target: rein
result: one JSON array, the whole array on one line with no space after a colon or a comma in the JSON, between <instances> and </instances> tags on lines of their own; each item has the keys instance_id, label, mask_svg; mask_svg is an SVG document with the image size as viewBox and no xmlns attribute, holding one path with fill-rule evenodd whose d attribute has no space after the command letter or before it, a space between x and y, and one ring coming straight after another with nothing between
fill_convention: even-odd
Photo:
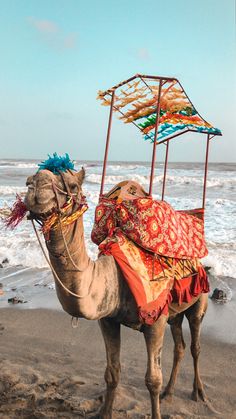
<instances>
[{"instance_id":1,"label":"rein","mask_svg":"<svg viewBox=\"0 0 236 419\"><path fill-rule=\"evenodd\" d=\"M51 230L56 230L60 227L62 237L66 252L71 262L75 269L79 272L83 272L87 267L83 270L81 270L71 257L70 251L63 232L63 227L74 223L88 208L88 206L85 200L85 197L80 194L82 198L78 208L75 212L70 215L66 215L67 210L72 209L73 203L78 202L78 194L72 194L64 178L60 172L66 189L66 192L58 187L53 183L52 184L53 189L55 194L57 205L57 210L52 214L43 222L41 226L41 230L45 237L46 242ZM66 291L71 295L77 298L85 298L89 293L89 288L86 294L82 295L73 292L66 287L60 279L57 274L50 260L45 251L40 238L34 222L34 220L31 216L31 221L39 244L45 258L54 276L61 286ZM58 192L59 192L70 197L67 204L60 208L58 196ZM36 222L38 220L35 218ZM76 195L76 198L73 196ZM50 252L48 248L49 254Z\"/></svg>"},{"instance_id":2,"label":"rein","mask_svg":"<svg viewBox=\"0 0 236 419\"><path fill-rule=\"evenodd\" d=\"M41 249L45 258L47 262L50 267L53 274L56 279L65 291L66 291L71 295L77 298L85 298L89 293L89 289L86 294L82 295L77 294L68 289L63 283L58 276L49 259L44 249L40 238L37 230L35 226L34 221L35 220L31 219L32 224L37 238Z\"/></svg>"},{"instance_id":3,"label":"rein","mask_svg":"<svg viewBox=\"0 0 236 419\"><path fill-rule=\"evenodd\" d=\"M79 208L73 213L71 215L67 216L66 215L67 210L72 209L73 205L73 200L70 198L68 202L65 206L60 209L60 212L55 212L48 217L43 223L41 229L44 235L44 236L48 237L50 231L53 230L57 230L59 225L59 223L61 227L69 225L75 222L88 208L87 204L85 202L80 204Z\"/></svg>"}]
</instances>

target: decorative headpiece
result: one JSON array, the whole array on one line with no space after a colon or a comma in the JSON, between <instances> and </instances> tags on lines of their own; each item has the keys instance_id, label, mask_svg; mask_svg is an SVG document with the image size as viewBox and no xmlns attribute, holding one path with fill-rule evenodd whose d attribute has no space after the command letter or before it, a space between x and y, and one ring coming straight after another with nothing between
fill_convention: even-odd
<instances>
[{"instance_id":1,"label":"decorative headpiece","mask_svg":"<svg viewBox=\"0 0 236 419\"><path fill-rule=\"evenodd\" d=\"M52 154L54 155L52 156L48 155L48 159L38 164L39 168L39 172L41 170L48 170L57 175L61 172L65 172L68 170L75 170L74 166L74 162L72 161L71 160L67 152L64 156L59 156L56 152Z\"/></svg>"},{"instance_id":2,"label":"decorative headpiece","mask_svg":"<svg viewBox=\"0 0 236 419\"><path fill-rule=\"evenodd\" d=\"M75 170L74 163L66 152L65 156L60 156L55 152L52 156L48 155L48 159L42 162L38 165L40 170L48 170L57 175L61 172L65 172L68 170ZM16 200L14 204L4 222L7 227L14 229L23 219L28 211L28 210L20 195L16 195ZM87 209L87 204L83 203L83 213ZM80 209L79 209L81 214L81 207ZM86 209L85 208L86 205Z\"/></svg>"}]
</instances>

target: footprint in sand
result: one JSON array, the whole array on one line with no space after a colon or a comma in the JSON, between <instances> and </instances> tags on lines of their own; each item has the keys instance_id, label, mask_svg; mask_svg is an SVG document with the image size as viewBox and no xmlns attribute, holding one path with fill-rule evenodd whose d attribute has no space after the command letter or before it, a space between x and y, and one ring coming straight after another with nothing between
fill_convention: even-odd
<instances>
[{"instance_id":1,"label":"footprint in sand","mask_svg":"<svg viewBox=\"0 0 236 419\"><path fill-rule=\"evenodd\" d=\"M0 335L4 334L3 333L3 331L5 328L1 323L0 326Z\"/></svg>"},{"instance_id":2,"label":"footprint in sand","mask_svg":"<svg viewBox=\"0 0 236 419\"><path fill-rule=\"evenodd\" d=\"M74 384L80 385L84 385L87 384L83 381L82 381L80 376L73 376L72 375L71 380L73 383Z\"/></svg>"}]
</instances>

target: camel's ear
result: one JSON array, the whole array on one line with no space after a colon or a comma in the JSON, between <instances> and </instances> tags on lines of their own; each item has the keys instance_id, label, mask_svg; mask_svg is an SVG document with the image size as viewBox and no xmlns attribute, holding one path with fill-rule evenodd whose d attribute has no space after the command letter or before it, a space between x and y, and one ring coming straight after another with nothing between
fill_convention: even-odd
<instances>
[{"instance_id":1,"label":"camel's ear","mask_svg":"<svg viewBox=\"0 0 236 419\"><path fill-rule=\"evenodd\" d=\"M82 168L77 174L76 173L77 179L80 185L82 185L83 181L85 177L85 171L83 167Z\"/></svg>"}]
</instances>

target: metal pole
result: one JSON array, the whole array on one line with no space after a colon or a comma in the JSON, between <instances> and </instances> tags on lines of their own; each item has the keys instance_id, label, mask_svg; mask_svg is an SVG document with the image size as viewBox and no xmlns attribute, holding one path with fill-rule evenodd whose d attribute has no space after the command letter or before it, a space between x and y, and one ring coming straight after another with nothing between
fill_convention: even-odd
<instances>
[{"instance_id":1,"label":"metal pole","mask_svg":"<svg viewBox=\"0 0 236 419\"><path fill-rule=\"evenodd\" d=\"M169 141L167 141L166 148L165 164L164 169L163 183L162 190L162 202L164 199L165 190L166 174L168 162L168 157L169 145Z\"/></svg>"},{"instance_id":2,"label":"metal pole","mask_svg":"<svg viewBox=\"0 0 236 419\"><path fill-rule=\"evenodd\" d=\"M100 197L103 193L104 183L106 173L106 169L108 153L109 146L110 140L110 134L112 121L113 107L115 96L115 89L112 93L110 108L109 120L108 124L107 135L105 152L103 164L103 168L101 184L100 193Z\"/></svg>"},{"instance_id":3,"label":"metal pole","mask_svg":"<svg viewBox=\"0 0 236 419\"><path fill-rule=\"evenodd\" d=\"M154 174L155 165L156 153L156 142L158 133L158 129L160 116L160 102L162 83L162 79L160 79L158 95L157 106L156 121L155 126L155 130L153 147L152 162L150 178L149 194L151 197L152 193L152 189Z\"/></svg>"},{"instance_id":4,"label":"metal pole","mask_svg":"<svg viewBox=\"0 0 236 419\"><path fill-rule=\"evenodd\" d=\"M158 142L158 145L165 143L170 140L174 138L184 134L185 133L189 132L189 130L183 131L182 129L181 132L177 134L175 134L171 136L170 136L166 139L164 139Z\"/></svg>"},{"instance_id":5,"label":"metal pole","mask_svg":"<svg viewBox=\"0 0 236 419\"><path fill-rule=\"evenodd\" d=\"M107 94L112 92L112 91L117 89L117 88L122 86L132 81L137 78L141 78L154 80L158 80L173 81L179 82L178 79L172 77L156 76L142 75L138 73L128 79L127 79L105 91L104 90L104 94Z\"/></svg>"},{"instance_id":6,"label":"metal pole","mask_svg":"<svg viewBox=\"0 0 236 419\"><path fill-rule=\"evenodd\" d=\"M104 90L104 94L107 94L112 92L118 88L130 82L139 77L139 75L137 74L133 76L128 79L125 80L105 91Z\"/></svg>"},{"instance_id":7,"label":"metal pole","mask_svg":"<svg viewBox=\"0 0 236 419\"><path fill-rule=\"evenodd\" d=\"M186 131L181 130L181 132L168 137L167 139L162 140L158 142L158 145L165 143L170 140L186 133L193 132L200 134L199 133L199 132L195 130L189 129L184 130ZM214 136L218 136L223 134L215 134L210 137L211 140ZM205 132L201 132L201 134L208 134Z\"/></svg>"},{"instance_id":8,"label":"metal pole","mask_svg":"<svg viewBox=\"0 0 236 419\"><path fill-rule=\"evenodd\" d=\"M122 116L126 116L125 115L120 109L115 106L113 106L113 109L120 113ZM130 122L135 126L143 133L142 128L137 124L133 121ZM151 139L149 140L153 139L147 134L146 135ZM111 96L112 96L109 92L108 94Z\"/></svg>"},{"instance_id":9,"label":"metal pole","mask_svg":"<svg viewBox=\"0 0 236 419\"><path fill-rule=\"evenodd\" d=\"M205 169L204 178L203 193L202 208L205 208L206 190L207 175L208 167L208 162L209 146L210 138L210 134L208 134L207 137L206 155L205 162Z\"/></svg>"},{"instance_id":10,"label":"metal pole","mask_svg":"<svg viewBox=\"0 0 236 419\"><path fill-rule=\"evenodd\" d=\"M141 74L137 74L137 76L147 79L151 79L156 80L160 79L161 82L161 80L170 81L174 81L174 79L177 83L178 81L178 79L173 77L157 76L145 75Z\"/></svg>"}]
</instances>

